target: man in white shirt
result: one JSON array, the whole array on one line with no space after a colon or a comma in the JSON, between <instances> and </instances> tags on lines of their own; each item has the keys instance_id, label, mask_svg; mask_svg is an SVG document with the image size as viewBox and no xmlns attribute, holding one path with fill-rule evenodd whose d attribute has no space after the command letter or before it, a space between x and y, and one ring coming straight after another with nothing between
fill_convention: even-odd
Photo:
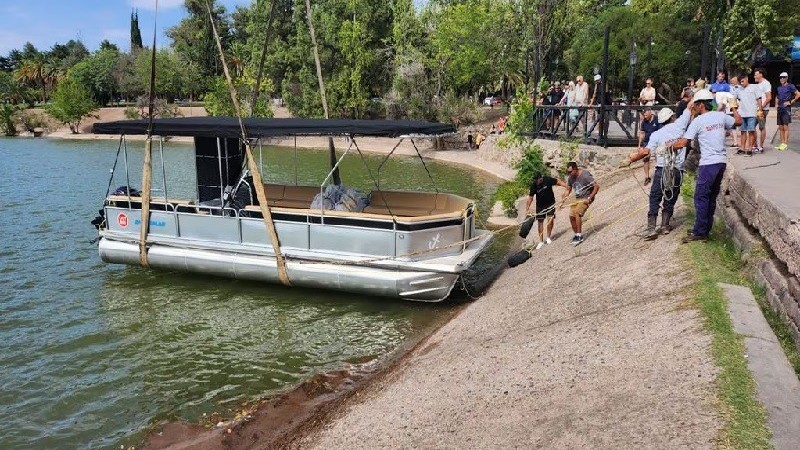
<instances>
[{"instance_id":1,"label":"man in white shirt","mask_svg":"<svg viewBox=\"0 0 800 450\"><path fill-rule=\"evenodd\" d=\"M693 109L697 116L689 125L683 137L673 143L673 148L684 148L691 140L695 140L699 143L700 157L694 199L696 213L695 224L683 242L698 241L706 241L712 228L717 199L726 168L727 156L725 145L726 130L732 129L737 125L741 124L741 117L737 109L733 109L733 117L728 116L721 112L712 110L712 102L714 98L710 91L704 89L697 92L693 98Z\"/></svg>"},{"instance_id":2,"label":"man in white shirt","mask_svg":"<svg viewBox=\"0 0 800 450\"><path fill-rule=\"evenodd\" d=\"M757 118L762 109L762 91L759 85L755 84L750 84L747 74L743 74L739 77L741 88L738 92L738 111L742 119L741 129L742 133L742 151L737 151L737 154L743 154L746 156L752 156L753 152L753 148L757 146L757 139L755 129Z\"/></svg>"},{"instance_id":3,"label":"man in white shirt","mask_svg":"<svg viewBox=\"0 0 800 450\"><path fill-rule=\"evenodd\" d=\"M760 135L756 146L755 151L759 153L763 152L763 147L766 137L766 118L768 114L772 96L772 85L766 78L766 71L762 68L756 68L754 72L754 79L762 91L761 104L761 114L757 116L759 120L757 120L760 131Z\"/></svg>"},{"instance_id":4,"label":"man in white shirt","mask_svg":"<svg viewBox=\"0 0 800 450\"><path fill-rule=\"evenodd\" d=\"M656 94L656 90L652 85L653 83L651 78L646 78L646 87L641 90L640 95L639 101L641 105L651 106L655 104Z\"/></svg>"}]
</instances>

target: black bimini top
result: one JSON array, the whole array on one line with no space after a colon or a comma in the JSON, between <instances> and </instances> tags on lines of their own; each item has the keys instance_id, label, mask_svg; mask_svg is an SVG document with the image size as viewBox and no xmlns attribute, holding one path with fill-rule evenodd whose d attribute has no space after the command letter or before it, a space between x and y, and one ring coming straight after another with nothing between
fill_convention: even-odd
<instances>
[{"instance_id":1,"label":"black bimini top","mask_svg":"<svg viewBox=\"0 0 800 450\"><path fill-rule=\"evenodd\" d=\"M392 120L305 119L291 118L276 119L245 118L244 123L248 138L299 136L334 136L341 135L387 137L396 137L410 135L432 136L455 133L453 125L420 121ZM241 135L238 120L234 117L179 117L157 119L153 120L153 135L162 136L175 136L237 138ZM111 122L97 123L93 124L93 133L102 134L147 135L148 120L122 120Z\"/></svg>"}]
</instances>

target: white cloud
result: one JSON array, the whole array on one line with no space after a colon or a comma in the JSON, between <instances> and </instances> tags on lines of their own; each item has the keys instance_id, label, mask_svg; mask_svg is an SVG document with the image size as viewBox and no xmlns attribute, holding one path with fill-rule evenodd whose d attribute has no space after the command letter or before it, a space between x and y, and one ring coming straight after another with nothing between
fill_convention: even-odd
<instances>
[{"instance_id":1,"label":"white cloud","mask_svg":"<svg viewBox=\"0 0 800 450\"><path fill-rule=\"evenodd\" d=\"M130 5L135 8L140 8L146 10L156 10L156 0L129 0ZM184 0L158 0L158 10L167 9L172 9L182 7L184 3Z\"/></svg>"}]
</instances>

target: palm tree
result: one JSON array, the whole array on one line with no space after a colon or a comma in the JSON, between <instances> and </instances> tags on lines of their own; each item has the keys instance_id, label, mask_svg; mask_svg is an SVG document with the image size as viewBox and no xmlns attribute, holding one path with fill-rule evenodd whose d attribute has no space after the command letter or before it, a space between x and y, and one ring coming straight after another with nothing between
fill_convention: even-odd
<instances>
[{"instance_id":1,"label":"palm tree","mask_svg":"<svg viewBox=\"0 0 800 450\"><path fill-rule=\"evenodd\" d=\"M44 58L40 56L24 60L16 71L15 76L16 81L24 85L34 88L41 87L42 91L42 95L41 100L43 104L46 100L47 94L44 72Z\"/></svg>"},{"instance_id":2,"label":"palm tree","mask_svg":"<svg viewBox=\"0 0 800 450\"><path fill-rule=\"evenodd\" d=\"M235 77L240 77L244 72L245 67L247 63L247 48L240 42L234 42L230 48L228 58L228 64Z\"/></svg>"}]
</instances>

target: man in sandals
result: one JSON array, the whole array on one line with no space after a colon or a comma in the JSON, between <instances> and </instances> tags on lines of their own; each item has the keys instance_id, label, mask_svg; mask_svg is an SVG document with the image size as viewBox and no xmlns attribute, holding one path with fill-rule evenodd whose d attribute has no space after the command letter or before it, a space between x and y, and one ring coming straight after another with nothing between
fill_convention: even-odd
<instances>
[{"instance_id":1,"label":"man in sandals","mask_svg":"<svg viewBox=\"0 0 800 450\"><path fill-rule=\"evenodd\" d=\"M526 216L529 213L534 197L536 197L536 213L535 218L538 223L538 235L539 241L536 246L536 250L540 249L546 244L552 244L551 238L555 216L555 196L552 187L556 185L567 188L567 184L560 180L539 173L535 175L534 180L530 187L529 195L526 205Z\"/></svg>"}]
</instances>

